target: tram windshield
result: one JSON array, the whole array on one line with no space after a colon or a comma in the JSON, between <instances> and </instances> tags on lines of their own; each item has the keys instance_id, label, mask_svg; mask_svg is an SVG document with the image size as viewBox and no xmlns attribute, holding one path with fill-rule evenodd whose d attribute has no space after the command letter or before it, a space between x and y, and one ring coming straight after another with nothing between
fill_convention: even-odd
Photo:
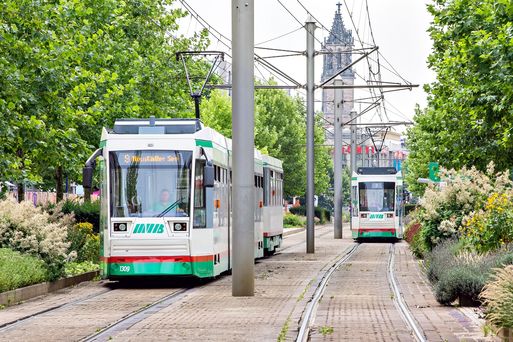
<instances>
[{"instance_id":1,"label":"tram windshield","mask_svg":"<svg viewBox=\"0 0 513 342\"><path fill-rule=\"evenodd\" d=\"M359 182L359 195L360 211L377 212L381 212L394 211L395 189L395 182Z\"/></svg>"},{"instance_id":2,"label":"tram windshield","mask_svg":"<svg viewBox=\"0 0 513 342\"><path fill-rule=\"evenodd\" d=\"M122 151L110 152L109 160L110 166L110 177L111 217L188 217L190 212L190 195L192 151L163 151L137 150L135 151Z\"/></svg>"}]
</instances>

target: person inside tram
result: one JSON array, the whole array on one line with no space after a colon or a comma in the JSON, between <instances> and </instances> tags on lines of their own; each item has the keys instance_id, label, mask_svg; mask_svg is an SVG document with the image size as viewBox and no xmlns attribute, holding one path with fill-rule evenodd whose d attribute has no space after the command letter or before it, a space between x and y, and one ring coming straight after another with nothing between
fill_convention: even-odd
<instances>
[{"instance_id":1,"label":"person inside tram","mask_svg":"<svg viewBox=\"0 0 513 342\"><path fill-rule=\"evenodd\" d=\"M159 201L155 203L152 209L163 216L186 216L185 212L179 207L180 203L179 204L180 199L174 193L174 196L171 196L171 192L167 189L162 189L159 197Z\"/></svg>"}]
</instances>

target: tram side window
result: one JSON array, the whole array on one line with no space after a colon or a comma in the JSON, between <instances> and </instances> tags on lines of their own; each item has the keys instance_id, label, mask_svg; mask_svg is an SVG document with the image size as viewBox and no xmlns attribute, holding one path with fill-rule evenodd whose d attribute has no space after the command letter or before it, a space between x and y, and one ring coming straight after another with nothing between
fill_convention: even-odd
<instances>
[{"instance_id":1,"label":"tram side window","mask_svg":"<svg viewBox=\"0 0 513 342\"><path fill-rule=\"evenodd\" d=\"M197 160L196 163L195 173L194 180L194 228L202 228L206 227L206 208L205 193L205 189L203 185L203 178L205 163L205 161L201 160Z\"/></svg>"},{"instance_id":2,"label":"tram side window","mask_svg":"<svg viewBox=\"0 0 513 342\"><path fill-rule=\"evenodd\" d=\"M357 197L358 193L358 189L357 186L352 186L351 191L351 208L353 218L358 216L358 201Z\"/></svg>"},{"instance_id":3,"label":"tram side window","mask_svg":"<svg viewBox=\"0 0 513 342\"><path fill-rule=\"evenodd\" d=\"M403 186L399 185L396 188L396 216L401 216L402 214L403 196Z\"/></svg>"},{"instance_id":4,"label":"tram side window","mask_svg":"<svg viewBox=\"0 0 513 342\"><path fill-rule=\"evenodd\" d=\"M275 171L273 171L271 169L271 206L275 206L276 202L276 175Z\"/></svg>"},{"instance_id":5,"label":"tram side window","mask_svg":"<svg viewBox=\"0 0 513 342\"><path fill-rule=\"evenodd\" d=\"M277 174L276 185L276 196L275 205L279 206L282 205L283 191L283 175L280 173Z\"/></svg>"}]
</instances>

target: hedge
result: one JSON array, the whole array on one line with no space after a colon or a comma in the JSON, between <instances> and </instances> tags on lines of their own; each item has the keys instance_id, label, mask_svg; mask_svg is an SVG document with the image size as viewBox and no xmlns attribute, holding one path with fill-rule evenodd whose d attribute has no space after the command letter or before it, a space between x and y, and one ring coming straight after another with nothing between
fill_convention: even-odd
<instances>
[{"instance_id":1,"label":"hedge","mask_svg":"<svg viewBox=\"0 0 513 342\"><path fill-rule=\"evenodd\" d=\"M324 208L320 207L315 207L314 212L315 217L317 217L320 221L320 223L323 223L331 221L331 212ZM297 207L293 207L288 210L293 214L302 216L306 216L306 207L304 206L301 206Z\"/></svg>"}]
</instances>

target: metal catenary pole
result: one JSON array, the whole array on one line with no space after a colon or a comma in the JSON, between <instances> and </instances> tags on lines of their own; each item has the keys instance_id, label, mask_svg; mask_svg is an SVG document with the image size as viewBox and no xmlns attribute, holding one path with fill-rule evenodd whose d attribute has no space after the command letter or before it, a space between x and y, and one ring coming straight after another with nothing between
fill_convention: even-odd
<instances>
[{"instance_id":1,"label":"metal catenary pole","mask_svg":"<svg viewBox=\"0 0 513 342\"><path fill-rule=\"evenodd\" d=\"M315 193L314 182L314 92L315 88L314 79L314 68L315 48L314 43L316 23L310 15L305 24L307 35L306 44L307 42L307 85L306 89L307 93L307 126L306 139L307 161L307 178L306 201L307 226L306 233L307 242L306 247L307 253L315 253L314 216L314 197Z\"/></svg>"},{"instance_id":2,"label":"metal catenary pole","mask_svg":"<svg viewBox=\"0 0 513 342\"><path fill-rule=\"evenodd\" d=\"M342 89L334 89L334 109L335 113L334 128L334 190L334 239L341 239L343 234L342 211L342 193L343 195L342 186L342 147L343 143L342 128L343 93ZM342 84L341 80L337 79L333 82L336 86Z\"/></svg>"},{"instance_id":3,"label":"metal catenary pole","mask_svg":"<svg viewBox=\"0 0 513 342\"><path fill-rule=\"evenodd\" d=\"M350 143L351 147L350 154L350 162L351 178L353 174L355 171L356 173L356 163L357 141L357 125L355 121L353 121L357 118L357 114L355 111L351 111L350 114L350 118L352 123L350 133L351 131L350 138ZM350 229L353 229L352 220L352 213L353 209L351 209L350 227ZM353 204L351 204L351 208L352 208Z\"/></svg>"},{"instance_id":4,"label":"metal catenary pole","mask_svg":"<svg viewBox=\"0 0 513 342\"><path fill-rule=\"evenodd\" d=\"M254 21L254 0L232 0L232 16L233 86L232 109L233 165L233 263L232 296L254 296L254 204L254 157Z\"/></svg>"},{"instance_id":5,"label":"metal catenary pole","mask_svg":"<svg viewBox=\"0 0 513 342\"><path fill-rule=\"evenodd\" d=\"M351 111L350 114L350 118L353 123L350 127L351 127L351 144L350 157L351 169L351 173L356 172L356 164L357 142L357 126L356 122L353 122L357 114L355 111Z\"/></svg>"}]
</instances>

